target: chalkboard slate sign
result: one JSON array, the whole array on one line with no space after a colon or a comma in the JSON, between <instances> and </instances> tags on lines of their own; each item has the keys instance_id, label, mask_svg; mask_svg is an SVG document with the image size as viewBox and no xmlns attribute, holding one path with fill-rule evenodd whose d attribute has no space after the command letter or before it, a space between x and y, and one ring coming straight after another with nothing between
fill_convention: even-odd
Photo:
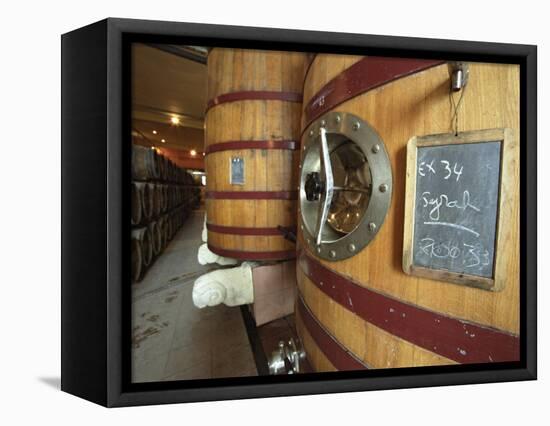
<instances>
[{"instance_id":1,"label":"chalkboard slate sign","mask_svg":"<svg viewBox=\"0 0 550 426\"><path fill-rule=\"evenodd\" d=\"M407 156L407 175L404 252L403 265L405 272L442 280L494 290L502 288L503 283L496 283L496 274L500 219L507 213L501 210L502 201L510 195L503 192L503 160L510 160L505 143L508 132L504 129L496 130L469 132L457 135L450 134L416 137L409 141Z\"/></svg>"},{"instance_id":2,"label":"chalkboard slate sign","mask_svg":"<svg viewBox=\"0 0 550 426\"><path fill-rule=\"evenodd\" d=\"M417 149L416 198L413 249L413 264L429 268L444 269L454 272L489 277L493 277L494 247L496 232L496 220L500 173L500 142L483 142L485 143L439 146L429 146Z\"/></svg>"}]
</instances>

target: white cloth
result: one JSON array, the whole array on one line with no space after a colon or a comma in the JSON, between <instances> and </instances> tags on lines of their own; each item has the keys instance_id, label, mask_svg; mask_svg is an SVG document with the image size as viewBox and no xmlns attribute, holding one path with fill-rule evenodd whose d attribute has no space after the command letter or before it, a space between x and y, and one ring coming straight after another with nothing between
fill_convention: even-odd
<instances>
[{"instance_id":1,"label":"white cloth","mask_svg":"<svg viewBox=\"0 0 550 426\"><path fill-rule=\"evenodd\" d=\"M236 265L238 262L238 260L217 255L211 251L209 249L206 243L200 246L198 250L197 257L198 261L201 265L205 265L215 263L222 265Z\"/></svg>"}]
</instances>

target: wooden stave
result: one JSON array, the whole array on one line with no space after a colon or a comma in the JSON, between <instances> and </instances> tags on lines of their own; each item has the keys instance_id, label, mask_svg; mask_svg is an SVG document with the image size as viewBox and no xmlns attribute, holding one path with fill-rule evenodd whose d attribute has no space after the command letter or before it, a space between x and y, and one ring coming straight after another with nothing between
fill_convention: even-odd
<instances>
[{"instance_id":1,"label":"wooden stave","mask_svg":"<svg viewBox=\"0 0 550 426\"><path fill-rule=\"evenodd\" d=\"M487 314L476 316L473 308L461 312L458 306L444 307L439 301L439 310L447 315L491 327L516 336L519 330L518 308L519 304L518 255L511 276L516 276L507 287L504 294L493 293L404 275L401 269L402 226L396 218L403 217L402 205L404 198L404 156L403 151L409 138L416 135L414 130L409 135L402 137L398 149L389 148L394 178L394 195L388 216L393 216L393 220L387 220L379 233L389 232L389 228L393 228L395 250L388 256L392 259L388 269L395 271L386 281L394 281L395 275L401 275L401 288L392 288L383 283L384 272L377 271L374 281L349 266L351 262L362 263L366 268L369 253L373 256L373 247L382 246L383 238L379 234L371 244L351 260L336 262L320 261L326 266L352 278L361 285L397 297L424 308L438 310L437 302L429 303L429 293L439 285L438 295L442 299L447 291L455 297L461 293L468 294L468 304L479 297L485 299L484 309L496 303L490 299L500 298L500 308L494 310L500 317L496 320ZM375 368L449 364L457 362L391 335L363 320L357 321L357 316L332 301L324 295L314 294L318 289L298 266L297 268L298 284L302 295L315 316L323 319L327 332L357 353L368 364ZM304 89L304 109L308 102L325 84L363 58L357 57L340 57L333 55L317 55L310 68ZM403 86L403 80L399 80L356 96L331 109L356 114L371 124L381 135L388 148L388 136L375 119L376 113L365 112L365 104L387 107L387 103L380 102L380 96L395 86ZM510 90L503 93L512 93L519 102L518 87L518 68L504 70L502 65L470 64L471 75L468 90L476 91L481 85L477 79L483 78L495 85L494 80L498 75ZM517 134L519 127L518 101L510 110L493 114L492 119L481 119L467 118L460 131L485 128L506 127L513 128ZM405 77L418 85L428 86L426 74L437 74L437 83L431 82L430 97L438 95L438 103L448 101L448 70L446 64ZM302 334L306 351L319 371L329 371L335 368L326 358L305 327L301 316L297 315L297 327ZM373 354L365 343L368 339L371 349L376 342L383 342L401 355L392 358L387 353ZM424 125L423 134L448 132L450 128L443 128L441 123L450 121L450 117L440 113L438 125ZM357 330L368 328L368 332L347 333L336 323L336 317L347 324L354 324ZM510 306L514 305L513 320L506 322L502 299L511 298ZM480 101L464 95L463 108L467 110ZM412 294L421 286L428 286L420 300L415 300ZM483 86L490 94L484 93L486 99L500 92L493 87L488 89ZM308 122L303 113L302 125L305 132ZM519 229L517 213L512 212L516 222L516 229ZM518 247L516 234L512 246ZM376 260L388 267L387 262ZM409 283L416 283L411 290ZM390 145L396 145L390 137ZM499 104L498 95L494 104ZM398 167L395 158L400 158ZM388 257L387 252L378 251ZM497 72L494 67L502 67ZM303 239L299 232L299 240Z\"/></svg>"}]
</instances>

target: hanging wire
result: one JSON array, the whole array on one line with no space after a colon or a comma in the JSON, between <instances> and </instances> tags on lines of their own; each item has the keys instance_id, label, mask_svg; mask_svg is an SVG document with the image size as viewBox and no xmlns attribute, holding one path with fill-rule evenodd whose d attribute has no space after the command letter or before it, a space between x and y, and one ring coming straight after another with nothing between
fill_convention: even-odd
<instances>
[{"instance_id":1,"label":"hanging wire","mask_svg":"<svg viewBox=\"0 0 550 426\"><path fill-rule=\"evenodd\" d=\"M461 105L467 85L465 85L461 88L458 103L455 103L455 99L453 93L452 87L450 87L449 92L449 96L453 110L453 114L451 120L451 127L454 127L455 136L458 136L458 129L459 109Z\"/></svg>"}]
</instances>

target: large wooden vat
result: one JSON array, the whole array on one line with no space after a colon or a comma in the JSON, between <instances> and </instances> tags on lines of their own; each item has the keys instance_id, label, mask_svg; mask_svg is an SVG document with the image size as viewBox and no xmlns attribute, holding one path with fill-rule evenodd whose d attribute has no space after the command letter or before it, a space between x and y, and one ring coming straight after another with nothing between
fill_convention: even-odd
<instances>
[{"instance_id":1,"label":"large wooden vat","mask_svg":"<svg viewBox=\"0 0 550 426\"><path fill-rule=\"evenodd\" d=\"M296 226L297 169L299 157L299 146L302 93L306 54L297 53L215 48L208 55L208 99L205 140L207 183L205 198L207 215L208 243L210 250L221 255L240 259L263 260L295 258L295 245L284 239L283 234L278 227L291 228Z\"/></svg>"},{"instance_id":2,"label":"large wooden vat","mask_svg":"<svg viewBox=\"0 0 550 426\"><path fill-rule=\"evenodd\" d=\"M448 64L439 62L330 55L318 55L313 61L305 80L302 124L304 145L310 124L330 111L355 114L373 127L385 144L393 178L393 193L385 221L372 241L355 255L340 261L323 260L309 248L300 229L297 274L299 290L296 323L309 360L315 370L324 371L490 362L519 360L519 163L506 179L510 182L513 202L507 212L511 226L507 247L511 260L507 266L508 279L503 291L493 292L404 274L402 267L407 142L412 137L453 131L450 96L450 77ZM519 139L519 66L512 65L469 63L470 74L459 112L458 131L498 128L510 128ZM517 142L513 150L519 150Z\"/></svg>"}]
</instances>

